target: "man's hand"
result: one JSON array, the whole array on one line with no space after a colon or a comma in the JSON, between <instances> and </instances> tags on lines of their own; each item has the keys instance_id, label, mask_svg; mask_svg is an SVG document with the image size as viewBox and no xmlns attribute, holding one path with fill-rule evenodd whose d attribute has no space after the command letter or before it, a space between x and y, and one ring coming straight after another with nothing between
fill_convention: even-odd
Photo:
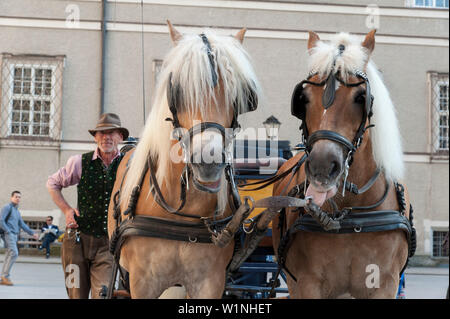
<instances>
[{"instance_id":1,"label":"man's hand","mask_svg":"<svg viewBox=\"0 0 450 319\"><path fill-rule=\"evenodd\" d=\"M80 214L77 209L72 208L67 202L64 198L62 194L60 189L53 189L49 188L48 190L54 202L60 209L64 214L65 215L66 223L66 228L78 228L78 224L76 223L74 215L79 216L80 216Z\"/></svg>"},{"instance_id":2,"label":"man's hand","mask_svg":"<svg viewBox=\"0 0 450 319\"><path fill-rule=\"evenodd\" d=\"M64 211L66 222L66 227L69 228L78 228L78 225L76 221L74 216L80 216L80 214L78 210L73 208L71 208Z\"/></svg>"},{"instance_id":3,"label":"man's hand","mask_svg":"<svg viewBox=\"0 0 450 319\"><path fill-rule=\"evenodd\" d=\"M31 236L36 240L40 239L39 238L39 235L35 233Z\"/></svg>"}]
</instances>

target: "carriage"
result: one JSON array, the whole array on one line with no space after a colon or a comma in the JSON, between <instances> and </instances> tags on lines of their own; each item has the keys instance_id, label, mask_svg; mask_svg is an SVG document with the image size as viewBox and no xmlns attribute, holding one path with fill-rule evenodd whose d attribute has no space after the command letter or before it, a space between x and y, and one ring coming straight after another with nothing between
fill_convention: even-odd
<instances>
[{"instance_id":1,"label":"carriage","mask_svg":"<svg viewBox=\"0 0 450 319\"><path fill-rule=\"evenodd\" d=\"M235 146L235 158L234 163L235 179L240 190L241 199L243 200L245 196L250 196L255 200L266 198L272 196L273 186L269 185L258 190L251 190L252 186L243 186L249 184L271 178L275 175L281 165L293 156L289 141L277 141L275 150L271 146L269 141L237 140ZM264 237L252 253L242 264L238 270L228 275L223 298L257 299L264 299L269 297L274 284L273 280L277 281L274 290L275 294L288 294L287 288L281 288L279 280L276 276L278 267L276 262L275 255L272 244L272 230L270 224ZM240 248L244 243L246 234L243 227L241 232L237 237ZM255 210L250 214L249 218L255 217L264 210L260 208ZM262 159L250 154L265 154ZM267 166L272 159L273 167ZM281 273L283 280L286 280L284 273ZM268 154L272 156L270 160ZM242 151L236 151L237 148ZM241 159L238 154L241 154Z\"/></svg>"}]
</instances>

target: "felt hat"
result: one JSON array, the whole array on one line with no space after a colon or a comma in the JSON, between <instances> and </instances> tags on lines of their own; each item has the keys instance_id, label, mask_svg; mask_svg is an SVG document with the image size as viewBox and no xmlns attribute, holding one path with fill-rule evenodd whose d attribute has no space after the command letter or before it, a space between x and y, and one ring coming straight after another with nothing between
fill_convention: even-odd
<instances>
[{"instance_id":1,"label":"felt hat","mask_svg":"<svg viewBox=\"0 0 450 319\"><path fill-rule=\"evenodd\" d=\"M91 135L95 136L96 132L99 131L110 130L115 129L119 130L122 134L123 136L123 140L127 139L129 135L129 131L125 128L121 126L121 122L119 116L113 113L105 113L100 116L100 117L95 128L96 129L88 130Z\"/></svg>"}]
</instances>

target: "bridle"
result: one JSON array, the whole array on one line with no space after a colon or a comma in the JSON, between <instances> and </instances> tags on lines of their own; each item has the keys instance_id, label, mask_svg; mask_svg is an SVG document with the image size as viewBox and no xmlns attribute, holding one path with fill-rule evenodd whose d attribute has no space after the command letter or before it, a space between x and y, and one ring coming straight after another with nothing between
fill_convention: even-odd
<instances>
[{"instance_id":1,"label":"bridle","mask_svg":"<svg viewBox=\"0 0 450 319\"><path fill-rule=\"evenodd\" d=\"M194 136L210 129L218 131L221 135L224 142L224 146L222 154L222 159L224 163L231 164L233 155L232 142L240 126L237 120L237 116L241 113L238 109L237 101L233 101L233 118L230 130L218 123L214 122L202 122L195 125L188 130L181 126L178 117L178 110L181 104L182 94L180 86L172 83L172 73L170 73L167 87L167 99L169 108L172 114L172 118L167 118L166 121L170 121L173 126L173 137L179 142L184 154L184 159L185 163L193 163L193 158L190 146ZM218 84L218 76L215 67L214 56L212 52L211 46L209 41L205 34L199 34L205 46L206 51L210 64L212 83L214 89ZM255 111L258 103L256 93L249 87L247 100L248 106L248 111Z\"/></svg>"},{"instance_id":2,"label":"bridle","mask_svg":"<svg viewBox=\"0 0 450 319\"><path fill-rule=\"evenodd\" d=\"M202 122L193 126L188 130L181 125L178 116L178 111L182 102L182 90L178 83L172 83L172 74L170 72L167 87L167 101L172 117L165 119L173 124L173 136L178 142L184 153L184 160L185 166L180 177L180 204L178 208L171 207L164 198L157 181L155 172L156 168L150 157L146 166L149 171L151 185L153 185L151 189L155 199L161 207L165 209L167 212L185 217L196 218L202 218L196 215L188 214L181 212L186 202L186 196L189 185L189 177L192 173L191 163L194 163L193 153L190 146L195 135L210 129L217 131L221 134L224 144L222 151L222 159L225 166L225 176L231 189L232 199L230 203L231 207L237 209L240 205L240 200L235 183L232 164L233 152L232 144L238 127L237 117L239 113L236 106L236 102L234 102L234 112L232 124L230 129L226 129L223 125L215 122ZM209 41L205 34L199 34L202 40L209 60L211 72L212 84L214 89L218 84L218 77L215 66L214 57ZM256 93L249 89L248 104L249 111L254 111L257 107L257 100ZM196 182L194 177L193 182L198 190L212 193L210 189ZM132 211L135 207L138 195L131 197L135 199L127 211Z\"/></svg>"},{"instance_id":3,"label":"bridle","mask_svg":"<svg viewBox=\"0 0 450 319\"><path fill-rule=\"evenodd\" d=\"M370 92L370 86L368 78L364 72L358 70L348 74L359 78L361 81L354 83L348 83L341 79L338 71L335 75L332 71L325 81L317 82L310 81L311 78L319 73L313 72L304 80L297 84L294 90L291 103L291 114L302 120L302 125L301 127L307 152L310 152L314 143L321 139L328 139L343 145L349 152L354 153L361 144L365 132L367 128L372 127L372 124L366 127L365 124L369 119L369 123L372 116L373 97ZM363 115L358 129L352 141L348 140L347 138L336 132L327 130L319 130L309 135L306 123L306 111L304 103L305 98L303 93L305 83L316 86L326 86L325 91L322 97L322 102L324 109L328 109L333 104L335 97L336 80L346 87L355 87L366 84L365 101L365 106L363 109Z\"/></svg>"},{"instance_id":4,"label":"bridle","mask_svg":"<svg viewBox=\"0 0 450 319\"><path fill-rule=\"evenodd\" d=\"M373 114L372 108L373 106L373 97L371 94L369 80L366 74L360 70L356 70L352 72L348 72L348 75L357 77L360 81L353 83L345 82L340 75L340 71L334 73L334 66L328 77L324 80L320 82L314 82L309 80L319 72L311 72L307 78L296 85L291 100L291 114L302 120L301 128L306 155L310 155L314 143L320 140L327 139L342 145L347 150L347 154L344 165L344 185L347 177L349 168L353 161L353 155L362 143L364 134L367 129L375 126L369 122ZM360 124L352 141L337 132L328 130L320 130L313 132L310 136L309 134L306 122L306 98L304 94L304 85L307 84L321 87L326 85L322 99L322 103L325 110L332 106L335 99L336 89L336 81L347 87L357 87L365 83L365 104L363 110L363 115ZM365 126L368 120L369 125Z\"/></svg>"}]
</instances>

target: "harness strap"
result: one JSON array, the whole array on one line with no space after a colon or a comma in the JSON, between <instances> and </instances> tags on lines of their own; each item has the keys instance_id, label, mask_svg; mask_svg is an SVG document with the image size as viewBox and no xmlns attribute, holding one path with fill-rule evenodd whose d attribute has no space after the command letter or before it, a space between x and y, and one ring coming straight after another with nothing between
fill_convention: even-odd
<instances>
[{"instance_id":1,"label":"harness strap","mask_svg":"<svg viewBox=\"0 0 450 319\"><path fill-rule=\"evenodd\" d=\"M182 127L181 126L178 119L177 112L178 114L177 108L178 102L180 99L181 91L178 84L177 86L176 84L176 90L173 90L172 85L172 72L171 74L170 72L166 91L167 93L167 99L169 108L172 114L172 118L166 118L166 121L168 121L172 122L173 127L176 128Z\"/></svg>"},{"instance_id":2,"label":"harness strap","mask_svg":"<svg viewBox=\"0 0 450 319\"><path fill-rule=\"evenodd\" d=\"M231 196L230 201L229 199L229 204L232 209L232 211L236 211L241 205L241 201L239 193L237 189L236 183L234 177L234 172L233 168L231 164L227 164L225 168L225 176L229 185Z\"/></svg>"},{"instance_id":3,"label":"harness strap","mask_svg":"<svg viewBox=\"0 0 450 319\"><path fill-rule=\"evenodd\" d=\"M201 222L193 222L169 220L145 215L138 215L122 222L114 231L111 237L110 244L110 251L117 263L120 259L120 253L122 245L128 237L135 236L140 236L158 238L196 243L213 243L212 234L217 234L225 227L230 220L232 216L216 221L206 219Z\"/></svg>"},{"instance_id":4,"label":"harness strap","mask_svg":"<svg viewBox=\"0 0 450 319\"><path fill-rule=\"evenodd\" d=\"M339 229L325 230L316 222L314 218L309 215L305 215L300 218L293 224L293 228L297 231L320 232L340 234L353 233L359 233L385 231L397 229L401 229L409 233L411 232L411 227L407 218L400 214L400 212L392 210L383 210L381 211L373 211L357 213L350 213L344 216L340 222L341 227Z\"/></svg>"},{"instance_id":5,"label":"harness strap","mask_svg":"<svg viewBox=\"0 0 450 319\"><path fill-rule=\"evenodd\" d=\"M344 208L344 210L351 210L349 211L356 210L368 210L373 209L377 207L382 204L385 200L389 192L390 186L390 182L387 180L385 180L385 191L381 198L375 203L371 205L367 206L359 206Z\"/></svg>"},{"instance_id":6,"label":"harness strap","mask_svg":"<svg viewBox=\"0 0 450 319\"><path fill-rule=\"evenodd\" d=\"M340 144L346 147L348 151L353 153L357 150L356 149L355 145L346 138L340 134L336 132L327 130L320 130L316 131L310 135L307 141L307 145L306 146L309 153L311 152L312 146L315 142L322 139L326 139L331 140Z\"/></svg>"},{"instance_id":7,"label":"harness strap","mask_svg":"<svg viewBox=\"0 0 450 319\"><path fill-rule=\"evenodd\" d=\"M138 215L133 218L123 221L115 230L111 238L110 245L110 252L119 259L121 247L127 238L133 236L140 236L158 238L196 243L212 243L210 230L208 228L214 226L216 231L220 231L228 221L228 218L215 222L215 224L209 223L208 227L206 226L204 222L190 222L169 220L150 216Z\"/></svg>"},{"instance_id":8,"label":"harness strap","mask_svg":"<svg viewBox=\"0 0 450 319\"><path fill-rule=\"evenodd\" d=\"M370 179L364 186L359 189L358 189L357 185L350 182L346 182L345 185L346 190L347 190L353 193L354 194L358 195L362 194L371 188L381 173L381 169L377 167L377 168L374 174Z\"/></svg>"},{"instance_id":9,"label":"harness strap","mask_svg":"<svg viewBox=\"0 0 450 319\"><path fill-rule=\"evenodd\" d=\"M399 229L403 230L406 234L408 245L408 258L401 272L402 273L408 264L409 258L414 255L416 247L416 232L412 222L412 207L411 205L410 219L406 218L405 214L400 211L390 210L374 211L362 212L353 214L351 212L347 214L341 215L339 223L340 227L336 229L325 230L322 225L315 220L311 215L304 215L297 219L291 227L284 233L280 233L281 238L278 250L278 260L279 266L283 269L296 281L295 276L286 268L286 255L295 234L299 231L317 232L338 234L359 233L387 231Z\"/></svg>"},{"instance_id":10,"label":"harness strap","mask_svg":"<svg viewBox=\"0 0 450 319\"><path fill-rule=\"evenodd\" d=\"M264 184L260 186L255 188L242 190L245 191L254 191L262 189L282 179L288 175L293 171L295 172L302 166L305 161L307 157L306 153L299 159L300 160L296 163L290 168L284 172L279 175L276 175L266 179L260 181L249 183L239 185L239 187L257 185Z\"/></svg>"},{"instance_id":11,"label":"harness strap","mask_svg":"<svg viewBox=\"0 0 450 319\"><path fill-rule=\"evenodd\" d=\"M151 191L154 198L157 203L164 209L169 213L185 217L200 219L201 217L196 215L188 214L180 212L185 205L186 201L186 184L183 178L184 173L181 175L180 182L180 204L178 208L174 208L169 205L165 199L160 189L150 157L148 159L148 163L150 179Z\"/></svg>"}]
</instances>

